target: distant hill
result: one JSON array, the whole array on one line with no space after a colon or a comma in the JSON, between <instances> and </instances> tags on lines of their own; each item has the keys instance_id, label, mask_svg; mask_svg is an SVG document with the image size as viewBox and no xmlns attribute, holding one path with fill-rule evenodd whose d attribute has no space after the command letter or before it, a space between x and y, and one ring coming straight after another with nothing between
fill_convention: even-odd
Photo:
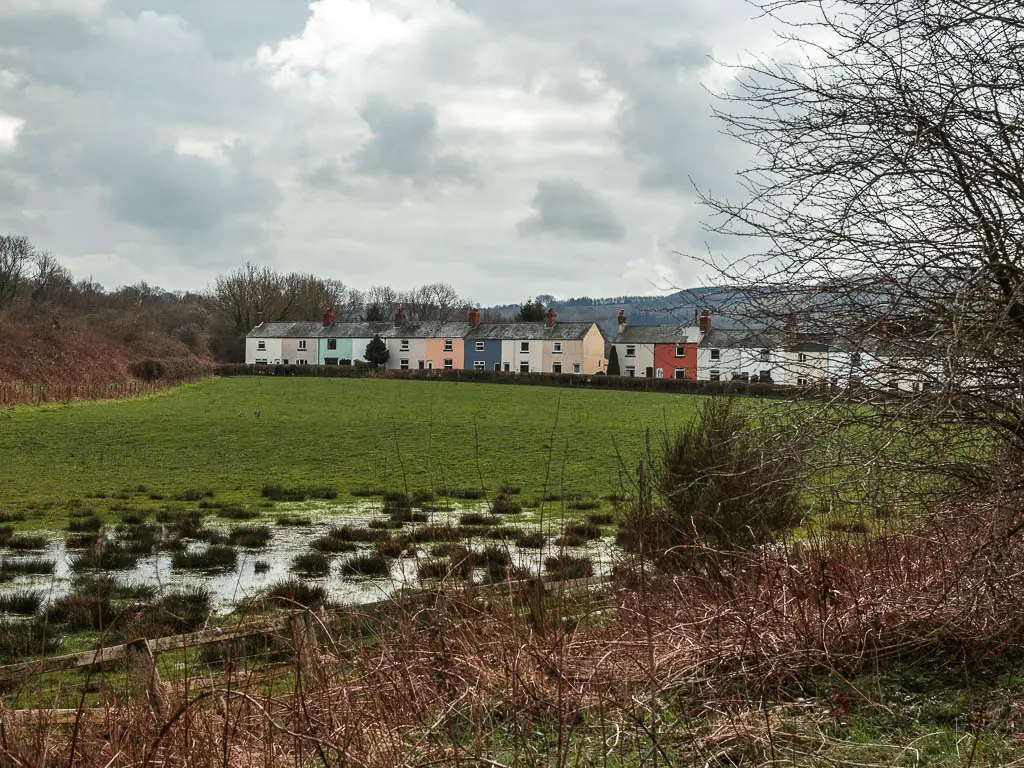
<instances>
[{"instance_id":1,"label":"distant hill","mask_svg":"<svg viewBox=\"0 0 1024 768\"><path fill-rule=\"evenodd\" d=\"M658 296L623 296L603 298L580 297L562 300L546 295L534 297L548 307L554 307L561 321L595 321L610 338L615 336L619 311L625 311L629 323L639 325L663 325L696 324L696 318L702 310L709 309L715 316L715 327L738 327L739 323L728 316L726 308L736 305L739 294L734 288L718 286L703 286ZM483 308L490 313L513 316L520 310L520 304Z\"/></svg>"}]
</instances>

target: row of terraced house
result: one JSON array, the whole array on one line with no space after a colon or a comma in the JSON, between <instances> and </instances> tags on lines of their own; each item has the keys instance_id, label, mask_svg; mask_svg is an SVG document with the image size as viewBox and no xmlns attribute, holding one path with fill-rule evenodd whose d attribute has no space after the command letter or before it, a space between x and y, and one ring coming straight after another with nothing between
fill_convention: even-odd
<instances>
[{"instance_id":1,"label":"row of terraced house","mask_svg":"<svg viewBox=\"0 0 1024 768\"><path fill-rule=\"evenodd\" d=\"M913 390L921 386L917 380L895 380L885 374L888 359L880 343L873 344L870 351L788 330L784 332L713 328L711 312L701 312L695 325L629 325L624 312L619 312L617 337L610 341L595 322L558 322L556 311L549 309L544 322L482 323L480 312L473 308L464 322L410 322L400 307L391 322L334 322L333 310L326 310L321 322L261 322L246 337L246 363L253 365L346 365L366 362L366 348L375 336L385 343L389 353L385 368L392 370L480 370L519 373L555 373L591 375L607 372L608 354L614 348L621 376L719 381L755 381L793 386L842 385L854 380L880 387Z\"/></svg>"}]
</instances>

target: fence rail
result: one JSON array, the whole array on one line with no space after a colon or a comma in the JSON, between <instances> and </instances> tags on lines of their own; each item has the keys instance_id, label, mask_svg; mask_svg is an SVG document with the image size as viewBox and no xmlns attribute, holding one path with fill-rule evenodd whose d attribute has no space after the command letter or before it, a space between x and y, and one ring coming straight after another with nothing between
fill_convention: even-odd
<instances>
[{"instance_id":1,"label":"fence rail","mask_svg":"<svg viewBox=\"0 0 1024 768\"><path fill-rule=\"evenodd\" d=\"M163 652L220 643L279 632L290 632L302 662L309 669L312 649L316 646L315 622L311 613L304 610L301 614L285 616L275 620L255 622L230 629L215 628L192 633L137 640L122 644L71 654L41 658L0 667L0 684L49 673L128 660L134 667L133 684L137 694L145 694L156 707L162 698L162 685L156 666L156 656ZM544 600L546 593L579 589L588 590L611 583L611 577L605 576L561 581L538 579L506 582L483 586L461 586L457 594L481 597L521 594L537 631L544 632ZM350 616L352 612L372 616L397 607L408 607L433 599L440 599L456 595L454 591L441 588L376 602L337 608L321 612L317 619L325 624L333 616Z\"/></svg>"}]
</instances>

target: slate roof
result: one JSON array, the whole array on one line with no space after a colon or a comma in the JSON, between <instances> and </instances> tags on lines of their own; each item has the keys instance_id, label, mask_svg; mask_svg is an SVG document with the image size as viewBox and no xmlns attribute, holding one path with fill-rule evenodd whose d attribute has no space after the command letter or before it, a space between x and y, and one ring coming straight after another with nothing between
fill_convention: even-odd
<instances>
[{"instance_id":1,"label":"slate roof","mask_svg":"<svg viewBox=\"0 0 1024 768\"><path fill-rule=\"evenodd\" d=\"M652 343L675 344L695 343L700 339L699 329L693 326L680 325L676 326L654 325L627 325L619 327L618 333L615 339L615 343L646 344Z\"/></svg>"},{"instance_id":2,"label":"slate roof","mask_svg":"<svg viewBox=\"0 0 1024 768\"><path fill-rule=\"evenodd\" d=\"M712 328L711 332L703 337L699 343L700 348L716 348L777 349L782 347L785 338L783 333L767 330L731 329L718 329Z\"/></svg>"},{"instance_id":3,"label":"slate roof","mask_svg":"<svg viewBox=\"0 0 1024 768\"><path fill-rule=\"evenodd\" d=\"M470 330L464 337L468 340L517 340L530 341L559 340L582 340L592 328L597 324L593 322L557 322L553 328L548 328L545 323L518 322L520 323L505 323L481 324Z\"/></svg>"},{"instance_id":4,"label":"slate roof","mask_svg":"<svg viewBox=\"0 0 1024 768\"><path fill-rule=\"evenodd\" d=\"M247 338L315 338L319 335L323 325L319 322L302 321L304 322L267 322L254 328L247 334Z\"/></svg>"}]
</instances>

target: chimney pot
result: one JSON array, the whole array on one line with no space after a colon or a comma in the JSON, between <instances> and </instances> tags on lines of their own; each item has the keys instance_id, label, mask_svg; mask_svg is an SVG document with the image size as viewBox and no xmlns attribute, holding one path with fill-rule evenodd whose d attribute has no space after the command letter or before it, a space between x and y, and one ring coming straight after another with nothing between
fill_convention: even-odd
<instances>
[{"instance_id":1,"label":"chimney pot","mask_svg":"<svg viewBox=\"0 0 1024 768\"><path fill-rule=\"evenodd\" d=\"M620 310L619 312L617 321L619 326L625 326L627 323L627 318L626 314L624 310Z\"/></svg>"},{"instance_id":2,"label":"chimney pot","mask_svg":"<svg viewBox=\"0 0 1024 768\"><path fill-rule=\"evenodd\" d=\"M481 321L481 315L478 308L474 307L469 311L468 318L468 323L471 328L475 327L479 325Z\"/></svg>"},{"instance_id":3,"label":"chimney pot","mask_svg":"<svg viewBox=\"0 0 1024 768\"><path fill-rule=\"evenodd\" d=\"M701 312L699 319L699 330L702 335L707 335L711 332L712 322L711 314L707 309Z\"/></svg>"},{"instance_id":4,"label":"chimney pot","mask_svg":"<svg viewBox=\"0 0 1024 768\"><path fill-rule=\"evenodd\" d=\"M396 312L394 319L394 327L401 327L405 325L406 318L404 309L403 307L399 307Z\"/></svg>"},{"instance_id":5,"label":"chimney pot","mask_svg":"<svg viewBox=\"0 0 1024 768\"><path fill-rule=\"evenodd\" d=\"M325 328L331 327L334 323L334 319L335 317L333 309L334 308L328 307L324 311L322 323Z\"/></svg>"},{"instance_id":6,"label":"chimney pot","mask_svg":"<svg viewBox=\"0 0 1024 768\"><path fill-rule=\"evenodd\" d=\"M549 308L545 316L545 324L547 328L554 328L556 323L557 314L553 308Z\"/></svg>"}]
</instances>

